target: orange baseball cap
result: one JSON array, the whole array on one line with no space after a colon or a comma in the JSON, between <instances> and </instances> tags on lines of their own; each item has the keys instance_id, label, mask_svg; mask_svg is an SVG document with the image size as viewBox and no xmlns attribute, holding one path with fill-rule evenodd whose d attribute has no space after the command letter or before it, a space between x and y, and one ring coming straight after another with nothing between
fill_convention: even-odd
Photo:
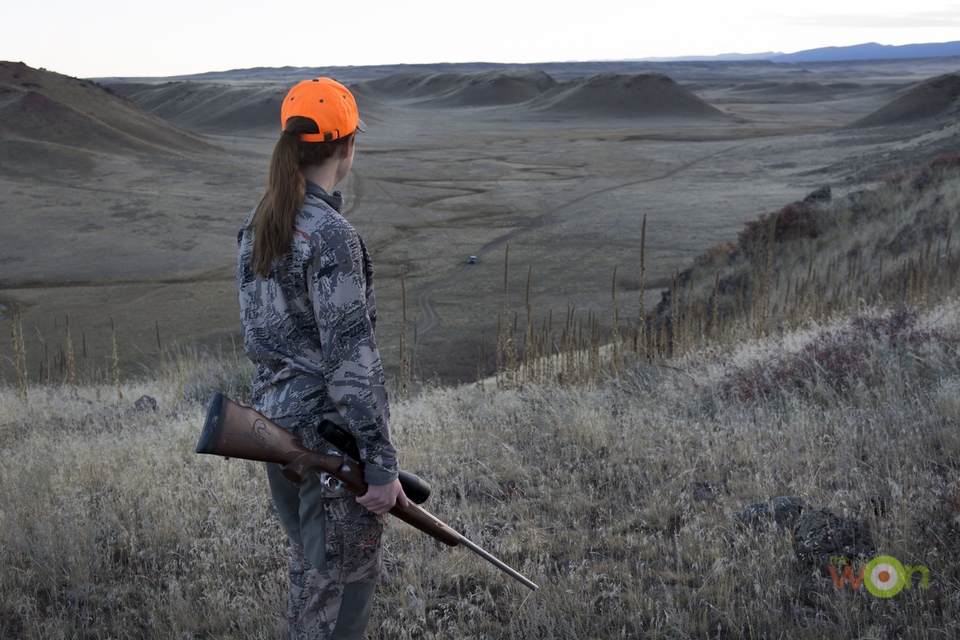
<instances>
[{"instance_id":1,"label":"orange baseball cap","mask_svg":"<svg viewBox=\"0 0 960 640\"><path fill-rule=\"evenodd\" d=\"M334 141L357 131L366 131L366 125L360 118L354 97L346 87L330 78L322 77L300 82L289 91L282 105L281 114L282 129L286 128L287 121L293 116L301 116L313 120L318 126L319 134L300 134L299 139L306 142L325 142Z\"/></svg>"}]
</instances>

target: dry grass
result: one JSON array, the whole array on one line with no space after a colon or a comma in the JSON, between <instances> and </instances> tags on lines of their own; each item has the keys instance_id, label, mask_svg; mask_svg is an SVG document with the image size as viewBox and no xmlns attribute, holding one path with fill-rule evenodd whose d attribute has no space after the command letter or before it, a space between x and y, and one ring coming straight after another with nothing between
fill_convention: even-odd
<instances>
[{"instance_id":1,"label":"dry grass","mask_svg":"<svg viewBox=\"0 0 960 640\"><path fill-rule=\"evenodd\" d=\"M430 510L542 586L535 595L466 551L446 548L396 521L389 531L384 578L370 635L383 638L832 637L939 637L960 631L960 401L960 308L947 304L911 316L908 329L899 315L879 312L794 334L786 341L751 341L738 348L670 361L670 367L642 365L607 383L484 391L470 387L429 390L395 404L396 433L406 467L435 484ZM285 585L283 541L257 464L194 455L204 407L181 399L179 376L123 388L123 398L155 397L160 409L94 400L91 388L35 387L26 403L11 386L0 394L0 479L3 519L0 638L279 637ZM885 600L832 587L829 578L813 579L793 555L791 531L771 525L744 528L734 516L752 504L783 495L799 496L809 505L869 523L879 552L930 568L932 584ZM839 334L858 343L869 375L852 375L841 385L816 366L821 349ZM793 362L794 378L745 397L730 390L755 387L772 365ZM898 340L857 327L902 327ZM869 507L873 495L886 496L883 518ZM212 386L223 377L203 375Z\"/></svg>"},{"instance_id":2,"label":"dry grass","mask_svg":"<svg viewBox=\"0 0 960 640\"><path fill-rule=\"evenodd\" d=\"M191 637L246 637L267 636L262 625L284 588L280 565L279 528L263 499L259 470L251 464L201 460L193 454L198 409L156 411L94 400L86 387L76 399L66 389L35 389L28 404L4 396L0 478L4 527L2 587L4 607L0 632L3 638ZM148 392L169 409L168 395L156 386L124 389L127 397Z\"/></svg>"},{"instance_id":3,"label":"dry grass","mask_svg":"<svg viewBox=\"0 0 960 640\"><path fill-rule=\"evenodd\" d=\"M386 566L369 635L387 639L494 638L831 638L952 637L960 632L960 314L956 293L957 253L947 240L957 224L955 169L939 167L932 182L895 180L883 191L859 196L861 217L892 210L899 234L845 222L813 238L808 235L770 251L771 235L751 266L740 257L725 263L753 283L735 296L721 324L693 323L695 300L718 302L714 287L683 286L690 306L651 334L650 351L593 347L600 320L570 342L571 376L521 377L518 370L504 372L499 388L428 388L394 403L395 430L404 466L434 483L429 510L542 586L533 594L467 551L447 548L397 521L388 530ZM75 384L68 375L21 389L17 373L0 386L0 638L280 638L286 583L283 538L258 464L194 455L207 396L218 390L243 401L251 369L232 353L184 353L168 357L152 380ZM781 495L869 526L876 552L929 568L930 585L913 584L889 600L834 585L826 571L797 560L792 529L769 522L748 526L737 515ZM841 286L826 286L832 238L858 243L867 266ZM788 276L820 288L790 312L775 306ZM920 211L944 212L948 233L940 245L917 222ZM898 295L851 295L845 287L861 286L868 271ZM526 344L509 307L505 302L503 322L507 350Z\"/></svg>"}]
</instances>

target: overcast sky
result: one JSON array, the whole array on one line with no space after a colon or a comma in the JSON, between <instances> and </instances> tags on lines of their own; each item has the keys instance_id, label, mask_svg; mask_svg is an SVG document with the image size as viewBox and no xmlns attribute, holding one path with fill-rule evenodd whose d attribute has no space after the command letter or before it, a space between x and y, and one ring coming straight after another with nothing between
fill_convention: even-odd
<instances>
[{"instance_id":1,"label":"overcast sky","mask_svg":"<svg viewBox=\"0 0 960 640\"><path fill-rule=\"evenodd\" d=\"M892 45L960 40L960 2L935 0L725 0L582 0L574 4L551 0L487 0L467 3L454 0L326 0L271 2L264 0L174 0L143 2L137 0L39 0L6 3L0 23L0 60L16 61L77 77L167 76L255 67L303 66L307 67L438 62L533 62L624 59L732 53L791 52L826 46L842 46L874 42Z\"/></svg>"}]
</instances>

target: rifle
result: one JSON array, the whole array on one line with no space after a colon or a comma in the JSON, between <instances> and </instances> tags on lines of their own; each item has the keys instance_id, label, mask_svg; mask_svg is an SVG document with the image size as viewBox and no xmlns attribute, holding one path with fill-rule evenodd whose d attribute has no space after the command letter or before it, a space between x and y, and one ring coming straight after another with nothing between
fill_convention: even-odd
<instances>
[{"instance_id":1,"label":"rifle","mask_svg":"<svg viewBox=\"0 0 960 640\"><path fill-rule=\"evenodd\" d=\"M351 458L355 461L361 461L358 445L354 436L345 430L329 420L323 420L318 427L317 431L321 438ZM406 471L398 470L398 478L405 494L408 498L417 504L423 504L432 492L431 484L414 474Z\"/></svg>"},{"instance_id":2,"label":"rifle","mask_svg":"<svg viewBox=\"0 0 960 640\"><path fill-rule=\"evenodd\" d=\"M211 399L203 429L195 451L199 454L211 454L280 464L283 475L292 482L300 483L309 471L324 472L343 483L347 488L358 496L366 493L367 488L360 463L345 455L322 454L305 448L295 436L253 409L239 404L217 392ZM398 503L388 512L450 547L461 545L478 555L532 590L538 590L537 585L489 553L461 535L412 501L406 508Z\"/></svg>"}]
</instances>

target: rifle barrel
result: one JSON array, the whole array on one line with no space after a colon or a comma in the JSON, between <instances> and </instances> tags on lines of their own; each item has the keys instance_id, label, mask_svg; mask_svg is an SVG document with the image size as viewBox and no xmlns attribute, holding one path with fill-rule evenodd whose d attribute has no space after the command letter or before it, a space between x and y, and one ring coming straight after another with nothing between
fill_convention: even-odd
<instances>
[{"instance_id":1,"label":"rifle barrel","mask_svg":"<svg viewBox=\"0 0 960 640\"><path fill-rule=\"evenodd\" d=\"M477 545L461 535L459 540L459 544L464 546L494 565L527 587L534 591L538 590L538 585L534 583L512 568Z\"/></svg>"}]
</instances>

